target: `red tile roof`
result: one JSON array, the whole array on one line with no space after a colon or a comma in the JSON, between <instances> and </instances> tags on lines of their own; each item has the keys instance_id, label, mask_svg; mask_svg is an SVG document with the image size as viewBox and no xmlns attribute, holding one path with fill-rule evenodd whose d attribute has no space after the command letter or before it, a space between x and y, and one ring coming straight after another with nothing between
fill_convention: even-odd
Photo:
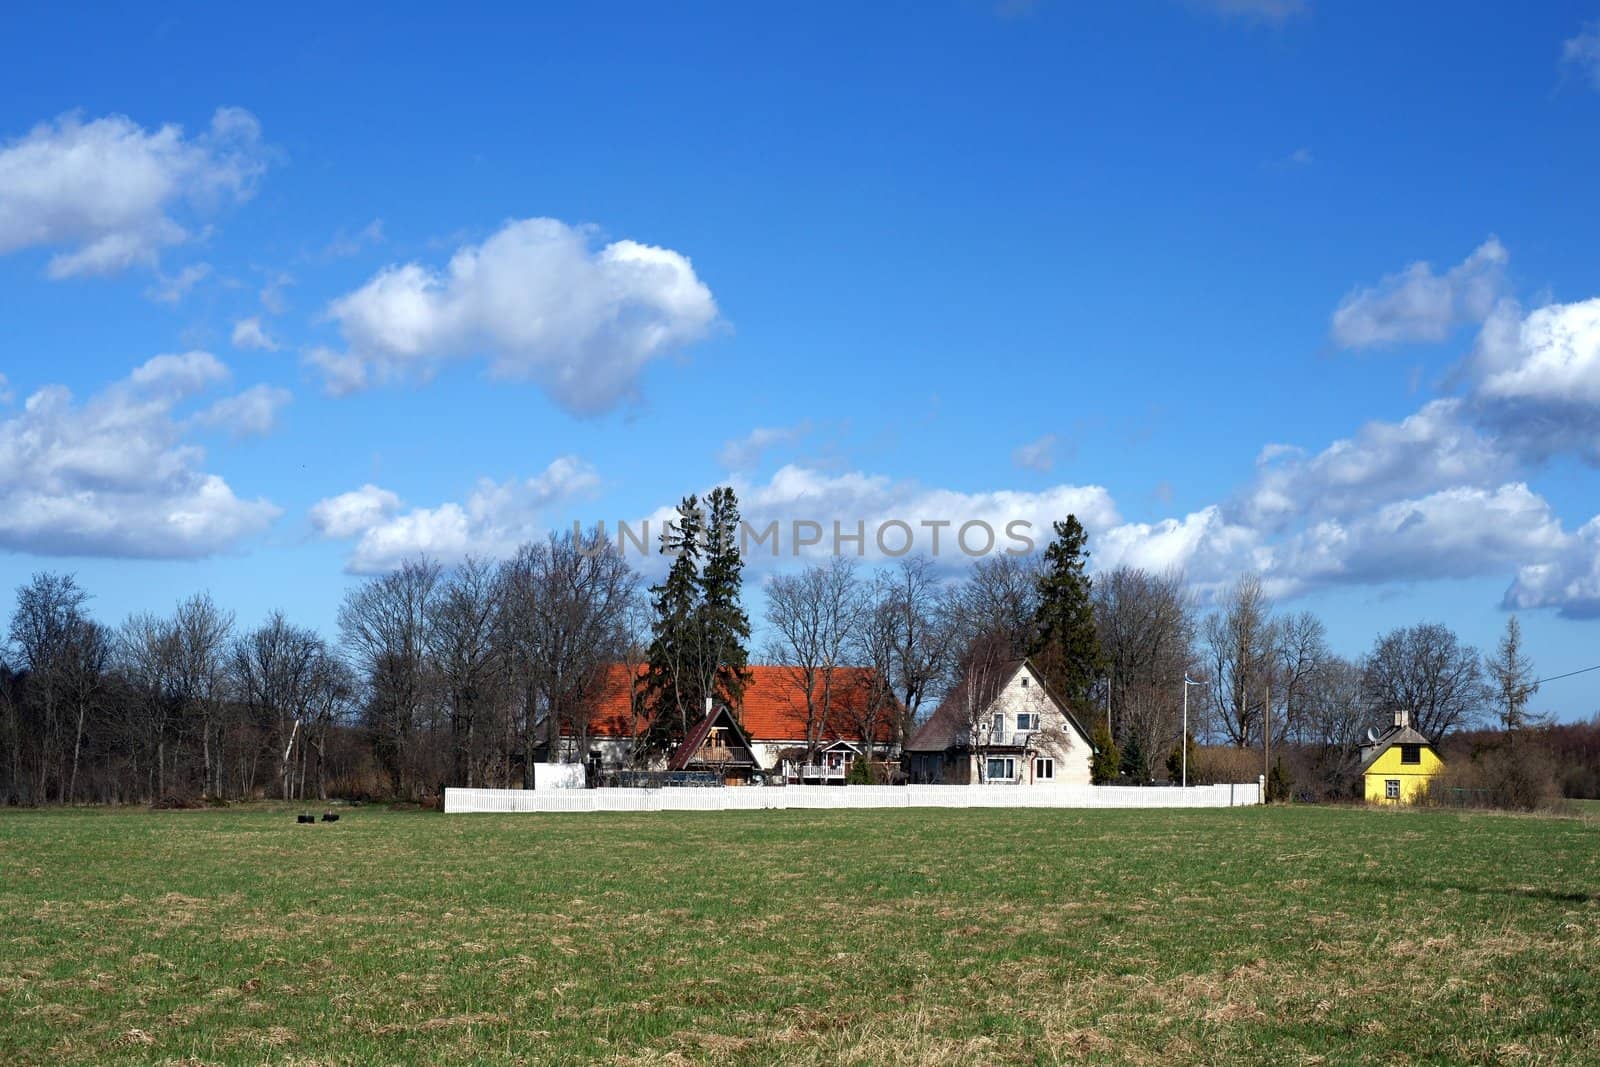
<instances>
[{"instance_id":1,"label":"red tile roof","mask_svg":"<svg viewBox=\"0 0 1600 1067\"><path fill-rule=\"evenodd\" d=\"M738 714L741 725L754 742L794 741L803 743L806 737L805 692L795 667L760 665L749 667L749 679ZM868 667L835 668L833 679L832 705L823 740L857 739L859 721L876 674ZM610 666L603 682L598 706L589 724L592 737L629 737L636 727L630 708L629 670L625 665ZM894 739L893 710L886 710L876 730L878 743L889 743ZM642 732L645 722L641 719L637 725ZM643 677L642 666L634 677Z\"/></svg>"}]
</instances>

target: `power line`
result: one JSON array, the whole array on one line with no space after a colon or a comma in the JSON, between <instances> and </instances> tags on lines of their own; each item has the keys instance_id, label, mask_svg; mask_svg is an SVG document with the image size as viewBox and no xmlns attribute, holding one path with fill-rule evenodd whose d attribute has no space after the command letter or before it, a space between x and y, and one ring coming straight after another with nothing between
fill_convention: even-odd
<instances>
[{"instance_id":1,"label":"power line","mask_svg":"<svg viewBox=\"0 0 1600 1067\"><path fill-rule=\"evenodd\" d=\"M1547 682L1563 679L1595 671L1600 670L1600 664L1566 673L1537 680L1530 685L1540 685Z\"/></svg>"}]
</instances>

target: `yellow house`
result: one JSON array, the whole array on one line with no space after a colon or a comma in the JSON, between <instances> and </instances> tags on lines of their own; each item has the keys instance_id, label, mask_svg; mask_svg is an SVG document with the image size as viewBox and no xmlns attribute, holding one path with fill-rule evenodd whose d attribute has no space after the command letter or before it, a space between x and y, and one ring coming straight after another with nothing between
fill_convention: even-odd
<instances>
[{"instance_id":1,"label":"yellow house","mask_svg":"<svg viewBox=\"0 0 1600 1067\"><path fill-rule=\"evenodd\" d=\"M1444 763L1429 740L1410 726L1408 710L1396 711L1394 726L1383 734L1369 733L1369 742L1361 747L1365 800L1370 803L1389 804L1412 803L1426 791L1432 778L1443 769Z\"/></svg>"}]
</instances>

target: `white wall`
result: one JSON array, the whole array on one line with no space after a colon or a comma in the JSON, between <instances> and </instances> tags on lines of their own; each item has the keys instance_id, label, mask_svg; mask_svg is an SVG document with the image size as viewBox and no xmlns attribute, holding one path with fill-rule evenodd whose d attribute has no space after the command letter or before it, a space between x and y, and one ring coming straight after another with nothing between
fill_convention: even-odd
<instances>
[{"instance_id":1,"label":"white wall","mask_svg":"<svg viewBox=\"0 0 1600 1067\"><path fill-rule=\"evenodd\" d=\"M831 787L827 786L566 790L552 791L446 788L444 810L448 813L491 812L568 812L697 810L716 811L761 809L922 807L977 808L1004 807L1075 808L1217 808L1261 804L1261 782L1187 787L1068 786L1016 788L945 785Z\"/></svg>"},{"instance_id":2,"label":"white wall","mask_svg":"<svg viewBox=\"0 0 1600 1067\"><path fill-rule=\"evenodd\" d=\"M535 791L540 793L556 790L582 790L587 786L585 768L579 764L551 763L537 763L533 765Z\"/></svg>"},{"instance_id":3,"label":"white wall","mask_svg":"<svg viewBox=\"0 0 1600 1067\"><path fill-rule=\"evenodd\" d=\"M1017 758L1019 780L994 783L998 787L1019 784L1041 789L1089 785L1092 779L1091 768L1092 747L1088 738L1083 737L1046 693L1041 679L1029 664L1016 671L986 710L986 720L991 722L995 714L1004 715L1003 732L1008 744L1017 730L1018 713L1031 713L1039 716L1048 736L1059 740L1036 739L1027 753ZM1031 771L1035 755L1054 759L1054 779L1036 782ZM971 781L978 782L979 756L971 757ZM995 756L1007 755L1002 751L996 751Z\"/></svg>"}]
</instances>

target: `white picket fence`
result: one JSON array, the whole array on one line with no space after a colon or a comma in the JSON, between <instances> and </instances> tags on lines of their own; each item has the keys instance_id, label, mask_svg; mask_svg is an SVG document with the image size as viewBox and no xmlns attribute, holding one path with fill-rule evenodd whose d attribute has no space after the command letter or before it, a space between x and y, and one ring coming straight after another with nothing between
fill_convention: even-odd
<instances>
[{"instance_id":1,"label":"white picket fence","mask_svg":"<svg viewBox=\"0 0 1600 1067\"><path fill-rule=\"evenodd\" d=\"M810 786L638 789L629 788L534 790L445 788L444 809L447 813L712 811L772 809L825 809L937 807L950 808L1218 808L1261 804L1262 782L1181 787L1077 786L1040 787L936 785L888 786Z\"/></svg>"}]
</instances>

